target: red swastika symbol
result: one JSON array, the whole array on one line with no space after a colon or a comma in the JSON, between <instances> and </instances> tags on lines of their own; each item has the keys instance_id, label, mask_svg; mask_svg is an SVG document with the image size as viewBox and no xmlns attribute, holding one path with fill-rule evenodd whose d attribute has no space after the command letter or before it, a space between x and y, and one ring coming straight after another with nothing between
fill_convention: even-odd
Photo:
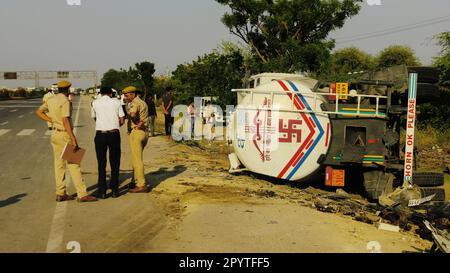
<instances>
[{"instance_id":1,"label":"red swastika symbol","mask_svg":"<svg viewBox=\"0 0 450 273\"><path fill-rule=\"evenodd\" d=\"M282 134L287 134L287 138L281 137L279 138L279 142L282 143L292 143L293 137L295 134L297 143L301 143L302 137L302 130L299 128L302 124L302 120L289 120L287 128L285 128L284 123L284 122L281 118L279 121L279 132L282 137L284 135ZM298 128L294 128L295 125Z\"/></svg>"}]
</instances>

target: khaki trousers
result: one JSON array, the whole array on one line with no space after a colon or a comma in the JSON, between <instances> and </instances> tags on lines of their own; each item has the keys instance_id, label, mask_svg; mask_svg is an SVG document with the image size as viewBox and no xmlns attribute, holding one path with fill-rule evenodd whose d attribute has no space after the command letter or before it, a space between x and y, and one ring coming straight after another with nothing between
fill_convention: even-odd
<instances>
[{"instance_id":1,"label":"khaki trousers","mask_svg":"<svg viewBox=\"0 0 450 273\"><path fill-rule=\"evenodd\" d=\"M60 196L66 194L66 188L65 177L66 167L68 167L73 183L76 189L78 198L82 198L88 195L87 192L86 186L82 178L81 172L80 165L74 164L69 164L66 160L61 159L61 155L64 148L66 144L71 142L70 136L65 132L59 132L54 130L51 137L51 143L53 148L54 160L54 164L56 184L56 194Z\"/></svg>"},{"instance_id":2,"label":"khaki trousers","mask_svg":"<svg viewBox=\"0 0 450 273\"><path fill-rule=\"evenodd\" d=\"M134 172L134 176L136 183L136 187L144 187L146 184L144 171L143 156L143 151L148 141L148 132L140 130L135 130L133 129L131 133L129 138L130 142L131 158Z\"/></svg>"}]
</instances>

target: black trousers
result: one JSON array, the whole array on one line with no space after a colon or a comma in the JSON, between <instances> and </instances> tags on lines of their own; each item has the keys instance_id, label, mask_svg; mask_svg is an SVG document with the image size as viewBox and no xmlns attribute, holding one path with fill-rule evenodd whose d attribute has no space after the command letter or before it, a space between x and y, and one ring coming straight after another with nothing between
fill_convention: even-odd
<instances>
[{"instance_id":1,"label":"black trousers","mask_svg":"<svg viewBox=\"0 0 450 273\"><path fill-rule=\"evenodd\" d=\"M109 158L111 170L111 179L109 187L112 191L117 191L119 186L119 177L121 154L121 141L120 132L106 133L97 132L95 139L95 145L98 164L98 190L100 194L105 194L107 189L106 180L107 151L109 150Z\"/></svg>"},{"instance_id":2,"label":"black trousers","mask_svg":"<svg viewBox=\"0 0 450 273\"><path fill-rule=\"evenodd\" d=\"M171 115L171 114L166 115L165 113L165 129L166 135L171 135L171 131L173 123L174 123L174 119Z\"/></svg>"}]
</instances>

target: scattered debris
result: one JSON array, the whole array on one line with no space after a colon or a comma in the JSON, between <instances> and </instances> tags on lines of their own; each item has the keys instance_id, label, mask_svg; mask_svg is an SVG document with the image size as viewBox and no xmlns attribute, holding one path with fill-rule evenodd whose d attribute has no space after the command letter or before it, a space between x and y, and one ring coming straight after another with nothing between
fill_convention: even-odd
<instances>
[{"instance_id":1,"label":"scattered debris","mask_svg":"<svg viewBox=\"0 0 450 273\"><path fill-rule=\"evenodd\" d=\"M274 191L268 190L260 190L256 192L256 195L268 198L273 198L277 196L277 195Z\"/></svg>"},{"instance_id":2,"label":"scattered debris","mask_svg":"<svg viewBox=\"0 0 450 273\"><path fill-rule=\"evenodd\" d=\"M309 206L319 211L327 213L338 213L343 215L352 217L354 220L371 225L375 225L379 229L393 232L408 231L414 232L424 239L434 241L433 236L429 229L425 226L424 221L428 221L437 229L446 234L450 233L450 203L431 201L431 198L424 198L421 193L420 188L415 187L405 190L400 188L390 195L380 199L378 203L370 203L366 200L360 199L343 191L336 191L336 193L310 193L310 195L304 196L305 203L298 203L304 205ZM412 202L409 200L417 200Z\"/></svg>"},{"instance_id":3,"label":"scattered debris","mask_svg":"<svg viewBox=\"0 0 450 273\"><path fill-rule=\"evenodd\" d=\"M448 231L444 230L440 230L432 226L428 221L424 221L424 223L428 230L431 231L434 244L431 250L431 252L435 252L450 253L450 234Z\"/></svg>"},{"instance_id":4,"label":"scattered debris","mask_svg":"<svg viewBox=\"0 0 450 273\"><path fill-rule=\"evenodd\" d=\"M447 172L450 173L450 143L442 147L436 146L429 148L420 148L418 151L417 164L419 168L433 168L446 169L447 167Z\"/></svg>"},{"instance_id":5,"label":"scattered debris","mask_svg":"<svg viewBox=\"0 0 450 273\"><path fill-rule=\"evenodd\" d=\"M449 163L446 167L444 172L448 173L449 175L450 173L450 165Z\"/></svg>"},{"instance_id":6,"label":"scattered debris","mask_svg":"<svg viewBox=\"0 0 450 273\"><path fill-rule=\"evenodd\" d=\"M356 216L355 216L354 220L365 223L369 224L373 224L379 221L380 221L381 218L379 216L368 213L367 213L361 212L363 213L360 213Z\"/></svg>"},{"instance_id":7,"label":"scattered debris","mask_svg":"<svg viewBox=\"0 0 450 273\"><path fill-rule=\"evenodd\" d=\"M393 225L380 222L376 224L378 225L377 226L379 230L391 231L392 232L398 232L396 233L400 232L400 228L399 226L395 226Z\"/></svg>"},{"instance_id":8,"label":"scattered debris","mask_svg":"<svg viewBox=\"0 0 450 273\"><path fill-rule=\"evenodd\" d=\"M322 212L329 213L334 213L338 212L338 210L336 204L332 204L331 202L328 202L324 200L319 200L314 202L314 205L316 209Z\"/></svg>"},{"instance_id":9,"label":"scattered debris","mask_svg":"<svg viewBox=\"0 0 450 273\"><path fill-rule=\"evenodd\" d=\"M340 189L340 188L336 190L336 193L339 195L348 197L349 195L347 192L342 189Z\"/></svg>"}]
</instances>

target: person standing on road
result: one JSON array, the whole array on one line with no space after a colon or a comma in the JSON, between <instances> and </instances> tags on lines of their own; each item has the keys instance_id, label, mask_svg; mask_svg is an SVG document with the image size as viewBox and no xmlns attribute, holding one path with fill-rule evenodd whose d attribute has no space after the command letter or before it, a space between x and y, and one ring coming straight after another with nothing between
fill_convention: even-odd
<instances>
[{"instance_id":1,"label":"person standing on road","mask_svg":"<svg viewBox=\"0 0 450 273\"><path fill-rule=\"evenodd\" d=\"M147 108L148 106L149 116L149 122L150 122L149 126L149 130L152 137L156 136L155 135L155 123L157 115L156 106L154 101L153 96L149 95L146 100Z\"/></svg>"},{"instance_id":2,"label":"person standing on road","mask_svg":"<svg viewBox=\"0 0 450 273\"><path fill-rule=\"evenodd\" d=\"M92 105L92 111L91 116L96 120L96 127L95 146L98 164L98 194L97 198L106 199L106 192L107 192L106 177L107 151L109 150L109 158L111 169L111 179L109 187L111 189L113 198L117 198L119 195L119 179L121 152L121 145L120 128L124 123L125 116L120 101L112 97L113 92L112 88L106 87L102 87L100 90L101 97L94 101Z\"/></svg>"},{"instance_id":3,"label":"person standing on road","mask_svg":"<svg viewBox=\"0 0 450 273\"><path fill-rule=\"evenodd\" d=\"M206 106L204 111L205 121L205 128L204 134L206 139L210 141L211 141L214 139L214 135L212 131L214 126L215 120L215 110L211 103L209 101Z\"/></svg>"},{"instance_id":4,"label":"person standing on road","mask_svg":"<svg viewBox=\"0 0 450 273\"><path fill-rule=\"evenodd\" d=\"M51 88L47 90L47 92L43 97L43 102L44 104L47 103L47 102L50 98L55 96L55 94L54 94L52 89ZM52 130L53 128L53 126L51 122L47 122L48 128L48 130Z\"/></svg>"},{"instance_id":5,"label":"person standing on road","mask_svg":"<svg viewBox=\"0 0 450 273\"><path fill-rule=\"evenodd\" d=\"M122 91L120 92L122 93L120 97L121 106L123 110L123 111L126 115L126 108L127 102L126 102L124 94L123 95Z\"/></svg>"},{"instance_id":6,"label":"person standing on road","mask_svg":"<svg viewBox=\"0 0 450 273\"><path fill-rule=\"evenodd\" d=\"M143 151L148 141L148 108L146 103L137 95L138 91L136 87L131 86L124 89L123 93L126 99L129 104L127 108L128 116L131 122L131 132L129 137L132 163L134 172L134 178L136 181L136 187L128 191L131 193L148 193L148 188L145 179L143 159Z\"/></svg>"},{"instance_id":7,"label":"person standing on road","mask_svg":"<svg viewBox=\"0 0 450 273\"><path fill-rule=\"evenodd\" d=\"M85 183L82 178L80 166L81 165L69 163L61 158L61 155L67 143L70 143L78 149L78 143L73 131L73 127L71 119L71 109L69 99L68 101L69 89L72 83L65 81L58 82L58 94L51 98L36 110L36 115L43 120L53 124L53 130L51 138L51 142L53 149L56 187L56 201L61 202L70 201L74 199L73 197L67 194L66 190L65 175L66 167L68 167L71 177L77 191L78 202L89 202L98 201L95 197L88 195Z\"/></svg>"},{"instance_id":8,"label":"person standing on road","mask_svg":"<svg viewBox=\"0 0 450 273\"><path fill-rule=\"evenodd\" d=\"M190 117L191 131L191 136L195 138L195 106L194 102L191 102L188 108L188 113Z\"/></svg>"},{"instance_id":9,"label":"person standing on road","mask_svg":"<svg viewBox=\"0 0 450 273\"><path fill-rule=\"evenodd\" d=\"M162 99L162 105L165 117L165 130L166 136L170 136L171 134L172 126L174 122L174 118L172 116L173 103L172 88L167 86L166 91L166 92Z\"/></svg>"}]
</instances>

